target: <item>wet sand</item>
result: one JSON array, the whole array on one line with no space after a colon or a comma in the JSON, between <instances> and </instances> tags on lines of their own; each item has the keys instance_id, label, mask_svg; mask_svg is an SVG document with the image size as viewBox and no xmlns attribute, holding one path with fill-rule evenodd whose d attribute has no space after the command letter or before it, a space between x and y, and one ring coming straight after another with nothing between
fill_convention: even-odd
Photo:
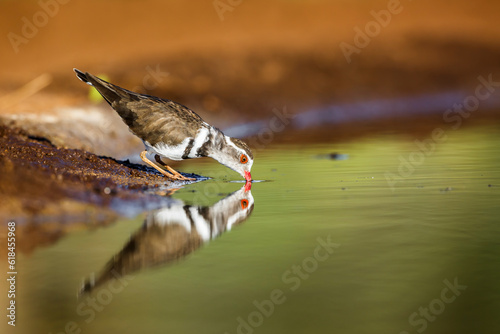
<instances>
[{"instance_id":1,"label":"wet sand","mask_svg":"<svg viewBox=\"0 0 500 334\"><path fill-rule=\"evenodd\" d=\"M0 126L0 208L0 220L5 221L15 220L21 234L37 229L47 230L43 233L33 233L39 236L45 236L49 239L59 236L81 224L86 226L109 223L125 212L120 210L120 205L126 207L134 203L149 202L153 208L155 202L165 201L165 197L172 193L181 183L170 182L152 168L93 154L82 150L60 148L56 147L46 139L32 136L20 130ZM22 251L33 247L37 244L21 241L19 247Z\"/></svg>"}]
</instances>

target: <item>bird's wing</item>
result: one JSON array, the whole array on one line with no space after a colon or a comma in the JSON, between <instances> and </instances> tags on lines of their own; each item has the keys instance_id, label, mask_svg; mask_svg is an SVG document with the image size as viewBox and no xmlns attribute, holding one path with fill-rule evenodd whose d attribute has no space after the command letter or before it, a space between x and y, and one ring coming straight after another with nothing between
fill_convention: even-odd
<instances>
[{"instance_id":1,"label":"bird's wing","mask_svg":"<svg viewBox=\"0 0 500 334\"><path fill-rule=\"evenodd\" d=\"M127 117L121 116L133 132L142 139L154 146L157 142L162 142L168 145L179 145L186 137L195 137L197 132L204 123L201 117L186 107L171 101L158 99L141 99L137 101L123 101L112 106L122 115L127 115Z\"/></svg>"},{"instance_id":2,"label":"bird's wing","mask_svg":"<svg viewBox=\"0 0 500 334\"><path fill-rule=\"evenodd\" d=\"M172 101L144 94L136 93L110 83L91 74L74 69L79 79L94 87L103 97L118 113L134 134L153 145L161 141L168 145L176 145L180 143L187 137L194 137L200 126L204 123L201 117L190 109L182 105Z\"/></svg>"}]
</instances>

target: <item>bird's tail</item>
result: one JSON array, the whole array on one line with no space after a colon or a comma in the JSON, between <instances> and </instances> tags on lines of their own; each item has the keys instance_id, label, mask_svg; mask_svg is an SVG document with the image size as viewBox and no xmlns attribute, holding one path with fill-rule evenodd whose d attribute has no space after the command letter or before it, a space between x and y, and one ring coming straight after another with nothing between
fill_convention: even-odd
<instances>
[{"instance_id":1,"label":"bird's tail","mask_svg":"<svg viewBox=\"0 0 500 334\"><path fill-rule=\"evenodd\" d=\"M73 69L80 80L94 87L103 97L111 106L115 100L116 101L125 98L131 98L131 94L135 94L113 84L112 84L93 75L87 72L83 72L75 68L74 69Z\"/></svg>"},{"instance_id":2,"label":"bird's tail","mask_svg":"<svg viewBox=\"0 0 500 334\"><path fill-rule=\"evenodd\" d=\"M84 82L90 85L92 85L92 84L88 78L86 73L83 72L75 68L73 68L74 71L79 79Z\"/></svg>"}]
</instances>

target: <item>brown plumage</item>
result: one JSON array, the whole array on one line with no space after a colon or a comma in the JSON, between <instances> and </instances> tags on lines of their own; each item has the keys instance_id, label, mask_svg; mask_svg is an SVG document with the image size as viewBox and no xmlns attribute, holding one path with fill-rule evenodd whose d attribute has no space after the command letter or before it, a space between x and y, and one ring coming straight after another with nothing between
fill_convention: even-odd
<instances>
[{"instance_id":1,"label":"brown plumage","mask_svg":"<svg viewBox=\"0 0 500 334\"><path fill-rule=\"evenodd\" d=\"M103 97L118 113L134 134L153 145L155 145L159 142L163 142L169 145L178 145L187 137L194 137L198 129L203 122L202 118L193 111L182 105L172 101L130 91L105 81L89 73L84 73L75 69L78 76L82 81L89 82L96 88Z\"/></svg>"}]
</instances>

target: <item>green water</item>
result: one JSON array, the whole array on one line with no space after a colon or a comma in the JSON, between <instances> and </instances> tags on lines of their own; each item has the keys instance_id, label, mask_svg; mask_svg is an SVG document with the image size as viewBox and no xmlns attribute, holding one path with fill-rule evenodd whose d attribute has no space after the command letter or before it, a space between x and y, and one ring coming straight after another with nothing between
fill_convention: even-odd
<instances>
[{"instance_id":1,"label":"green water","mask_svg":"<svg viewBox=\"0 0 500 334\"><path fill-rule=\"evenodd\" d=\"M37 249L31 256L20 256L18 263L18 313L16 333L138 333L498 333L500 308L500 134L494 127L461 129L452 133L425 156L414 154L415 170L401 169L403 176L398 172L402 159L408 159L418 148L411 137L384 136L345 143L299 146L273 146L257 152L252 174L255 179L270 181L253 184L251 192L255 202L252 214L242 223L178 261L131 273L120 281L112 280L95 289L89 296L96 298L97 306L93 309L86 295L78 300L77 293L83 280L100 271L142 226L145 214L132 220L122 220L109 227L69 234L53 246ZM191 161L183 164L181 169L218 178L181 189L173 196L186 204L209 207L243 185L222 181L239 178L216 163ZM317 157L332 152L348 154L349 159L337 161ZM387 175L402 177L391 186ZM459 284L453 291L448 285Z\"/></svg>"}]
</instances>

